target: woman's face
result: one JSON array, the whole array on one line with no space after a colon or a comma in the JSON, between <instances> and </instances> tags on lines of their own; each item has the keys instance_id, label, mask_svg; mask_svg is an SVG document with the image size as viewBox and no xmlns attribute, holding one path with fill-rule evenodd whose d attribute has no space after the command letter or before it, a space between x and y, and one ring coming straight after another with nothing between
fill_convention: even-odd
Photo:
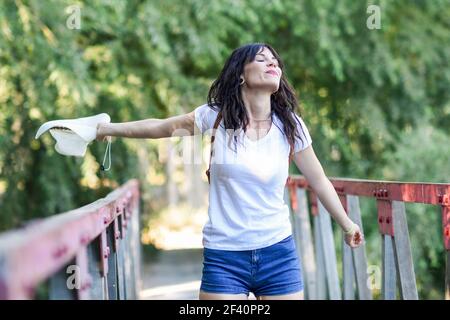
<instances>
[{"instance_id":1,"label":"woman's face","mask_svg":"<svg viewBox=\"0 0 450 320\"><path fill-rule=\"evenodd\" d=\"M256 54L254 61L251 62L245 65L243 73L241 76L245 81L244 85L249 89L259 89L257 90L265 89L271 93L276 92L279 88L282 71L279 67L277 60L272 53L268 48L265 47Z\"/></svg>"}]
</instances>

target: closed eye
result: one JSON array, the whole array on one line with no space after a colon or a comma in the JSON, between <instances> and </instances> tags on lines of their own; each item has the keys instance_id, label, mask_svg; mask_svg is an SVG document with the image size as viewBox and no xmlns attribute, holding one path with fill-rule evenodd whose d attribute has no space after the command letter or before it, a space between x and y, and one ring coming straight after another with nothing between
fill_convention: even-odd
<instances>
[{"instance_id":1,"label":"closed eye","mask_svg":"<svg viewBox=\"0 0 450 320\"><path fill-rule=\"evenodd\" d=\"M273 62L273 63L277 68L279 66L278 61L275 59ZM258 62L265 62L265 60L255 60Z\"/></svg>"},{"instance_id":2,"label":"closed eye","mask_svg":"<svg viewBox=\"0 0 450 320\"><path fill-rule=\"evenodd\" d=\"M278 67L279 65L278 60L274 57L272 57L272 60L274 64ZM263 53L259 53L256 55L266 57ZM265 60L255 60L258 62L265 62Z\"/></svg>"}]
</instances>

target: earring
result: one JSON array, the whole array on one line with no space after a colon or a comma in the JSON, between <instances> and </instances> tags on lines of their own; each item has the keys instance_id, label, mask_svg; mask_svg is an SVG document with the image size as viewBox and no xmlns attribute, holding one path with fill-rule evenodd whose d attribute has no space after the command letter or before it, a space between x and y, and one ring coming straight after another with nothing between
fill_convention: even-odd
<instances>
[{"instance_id":1,"label":"earring","mask_svg":"<svg viewBox=\"0 0 450 320\"><path fill-rule=\"evenodd\" d=\"M245 82L244 78L240 78L241 82L240 80L239 85L243 85Z\"/></svg>"}]
</instances>

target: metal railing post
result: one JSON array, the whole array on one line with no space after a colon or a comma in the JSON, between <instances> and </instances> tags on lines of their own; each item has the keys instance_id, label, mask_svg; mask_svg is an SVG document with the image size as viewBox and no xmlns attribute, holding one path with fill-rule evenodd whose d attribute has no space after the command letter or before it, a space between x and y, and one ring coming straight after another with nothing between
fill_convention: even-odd
<instances>
[{"instance_id":1,"label":"metal railing post","mask_svg":"<svg viewBox=\"0 0 450 320\"><path fill-rule=\"evenodd\" d=\"M370 289L368 286L368 268L366 255L365 246L360 246L360 247L352 249L353 264L355 275L356 285L358 296L360 300L372 300L372 294ZM364 235L364 230L361 217L359 202L359 197L357 196L347 195L347 205L349 217L359 226Z\"/></svg>"}]
</instances>

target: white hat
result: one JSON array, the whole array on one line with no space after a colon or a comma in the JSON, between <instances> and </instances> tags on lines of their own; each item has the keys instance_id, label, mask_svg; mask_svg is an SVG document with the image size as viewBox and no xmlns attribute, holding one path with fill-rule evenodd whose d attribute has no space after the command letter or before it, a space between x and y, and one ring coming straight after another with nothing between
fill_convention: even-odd
<instances>
[{"instance_id":1,"label":"white hat","mask_svg":"<svg viewBox=\"0 0 450 320\"><path fill-rule=\"evenodd\" d=\"M40 126L35 137L37 139L48 130L56 141L55 150L62 155L82 157L84 156L89 143L96 139L97 129L97 125L100 123L109 123L111 120L109 115L105 113L102 113L97 115L88 117L73 119L57 120L49 121Z\"/></svg>"}]
</instances>

